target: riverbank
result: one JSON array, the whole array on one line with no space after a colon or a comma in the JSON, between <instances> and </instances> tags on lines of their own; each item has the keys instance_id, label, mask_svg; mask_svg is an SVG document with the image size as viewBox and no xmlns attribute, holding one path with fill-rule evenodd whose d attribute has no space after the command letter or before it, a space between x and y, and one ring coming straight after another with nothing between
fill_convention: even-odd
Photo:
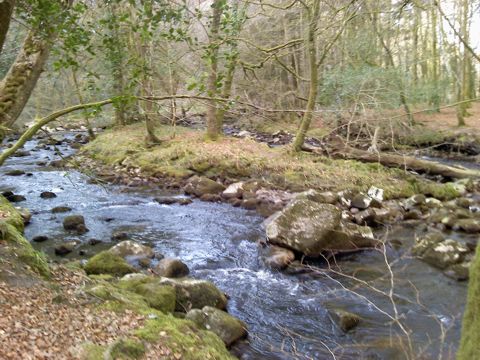
<instances>
[{"instance_id":1,"label":"riverbank","mask_svg":"<svg viewBox=\"0 0 480 360\"><path fill-rule=\"evenodd\" d=\"M87 276L78 263L54 264L42 253L34 250L30 242L23 237L23 230L30 217L24 217L0 194L0 301L2 305L0 324L0 358L5 359L61 359L65 358L89 360L110 359L159 359L233 359L220 338L210 331L201 330L193 322L172 316L173 309L156 308L151 301L156 289L150 286L144 298L128 286L121 286L111 275ZM153 280L146 277L141 281L146 284ZM175 304L175 290L170 298ZM163 295L165 287L158 286ZM105 269L99 273L109 273Z\"/></svg>"},{"instance_id":2,"label":"riverbank","mask_svg":"<svg viewBox=\"0 0 480 360\"><path fill-rule=\"evenodd\" d=\"M287 147L271 147L248 138L226 137L216 142L204 142L204 132L178 127L174 130L170 127L164 126L157 128L157 135L162 141L161 145L145 146L143 124L135 124L119 129L107 130L86 146L81 153L114 169L114 173L106 171L102 175L111 178L123 170L127 178L144 177L151 179L159 179L163 182L178 188L185 185L185 180L194 175L199 175L214 178L226 185L243 180L260 181L268 188L296 192L311 189L323 191L366 191L372 186L384 189L386 199L405 198L420 193L442 199L450 199L459 195L450 184L439 184L398 169L390 169L377 164L367 164L355 161L343 160L333 160L326 157L308 153L292 154Z\"/></svg>"}]
</instances>

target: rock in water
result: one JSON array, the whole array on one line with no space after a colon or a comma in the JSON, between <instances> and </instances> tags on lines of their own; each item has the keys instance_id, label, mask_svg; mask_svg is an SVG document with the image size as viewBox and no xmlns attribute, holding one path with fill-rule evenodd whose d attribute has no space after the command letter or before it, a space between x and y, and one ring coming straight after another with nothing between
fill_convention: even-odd
<instances>
[{"instance_id":1,"label":"rock in water","mask_svg":"<svg viewBox=\"0 0 480 360\"><path fill-rule=\"evenodd\" d=\"M295 254L291 250L277 246L268 246L267 253L265 259L265 264L273 269L284 269L291 263L295 260Z\"/></svg>"},{"instance_id":2,"label":"rock in water","mask_svg":"<svg viewBox=\"0 0 480 360\"><path fill-rule=\"evenodd\" d=\"M131 257L142 258L152 258L155 256L154 252L152 248L130 240L126 240L119 243L107 251L123 258Z\"/></svg>"},{"instance_id":3,"label":"rock in water","mask_svg":"<svg viewBox=\"0 0 480 360\"><path fill-rule=\"evenodd\" d=\"M232 345L235 342L247 336L247 327L245 323L223 311L212 307L207 306L201 309L194 309L189 311L186 316L186 319L191 320L199 326L213 332L222 339L224 343L228 346Z\"/></svg>"},{"instance_id":4,"label":"rock in water","mask_svg":"<svg viewBox=\"0 0 480 360\"><path fill-rule=\"evenodd\" d=\"M56 255L60 256L64 256L72 252L74 249L78 244L78 242L76 241L72 241L68 242L55 246L54 251Z\"/></svg>"},{"instance_id":5,"label":"rock in water","mask_svg":"<svg viewBox=\"0 0 480 360\"><path fill-rule=\"evenodd\" d=\"M189 274L189 270L188 266L181 261L177 259L169 258L165 258L161 260L153 270L156 274L163 277L174 278L184 277Z\"/></svg>"},{"instance_id":6,"label":"rock in water","mask_svg":"<svg viewBox=\"0 0 480 360\"><path fill-rule=\"evenodd\" d=\"M331 309L329 312L334 322L338 323L337 324L343 332L347 332L351 330L360 324L361 318L357 315L341 309Z\"/></svg>"},{"instance_id":7,"label":"rock in water","mask_svg":"<svg viewBox=\"0 0 480 360\"><path fill-rule=\"evenodd\" d=\"M330 204L323 204L304 199L294 199L284 209L268 218L265 223L267 237L270 242L277 245L298 251L308 256L317 256L326 251L350 251L362 248L375 246L377 242L373 239L373 233L369 227L346 223L341 220L342 215L340 209Z\"/></svg>"},{"instance_id":8,"label":"rock in water","mask_svg":"<svg viewBox=\"0 0 480 360\"><path fill-rule=\"evenodd\" d=\"M189 181L189 182L185 188L185 193L194 195L198 197L207 194L219 194L225 190L225 186L210 179L205 177L193 176Z\"/></svg>"},{"instance_id":9,"label":"rock in water","mask_svg":"<svg viewBox=\"0 0 480 360\"><path fill-rule=\"evenodd\" d=\"M70 207L64 206L59 206L51 209L51 212L54 213L61 213L68 212L72 210Z\"/></svg>"},{"instance_id":10,"label":"rock in water","mask_svg":"<svg viewBox=\"0 0 480 360\"><path fill-rule=\"evenodd\" d=\"M5 173L5 175L10 176L20 176L25 174L26 173L22 170L16 169L12 170L11 170Z\"/></svg>"},{"instance_id":11,"label":"rock in water","mask_svg":"<svg viewBox=\"0 0 480 360\"><path fill-rule=\"evenodd\" d=\"M43 199L50 199L55 198L58 196L53 192L47 191L40 193L40 197Z\"/></svg>"},{"instance_id":12,"label":"rock in water","mask_svg":"<svg viewBox=\"0 0 480 360\"><path fill-rule=\"evenodd\" d=\"M84 216L80 215L72 215L64 218L63 222L63 226L65 230L76 230L80 227L83 226L84 228L85 224Z\"/></svg>"}]
</instances>

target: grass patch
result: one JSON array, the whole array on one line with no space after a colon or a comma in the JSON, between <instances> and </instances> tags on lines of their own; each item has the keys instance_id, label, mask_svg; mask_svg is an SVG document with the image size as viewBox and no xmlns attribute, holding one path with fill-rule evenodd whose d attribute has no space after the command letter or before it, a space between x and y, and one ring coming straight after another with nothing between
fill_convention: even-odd
<instances>
[{"instance_id":1,"label":"grass patch","mask_svg":"<svg viewBox=\"0 0 480 360\"><path fill-rule=\"evenodd\" d=\"M146 147L144 140L144 129L141 123L106 131L85 147L83 153L102 162L112 165L121 164L128 167L139 168L147 175L181 178L186 178L195 173L211 177L225 177L234 180L257 179L275 188L300 191L308 188L337 191L349 189L365 192L371 186L383 188L387 198L396 198L407 197L426 189L428 185L420 185L425 181L398 169L386 168L379 164L367 164L351 160L335 160L307 153L291 153L289 147L270 148L266 145L252 140L226 137L215 142L205 141L203 132L177 127L175 138L171 138L173 131L171 127L162 126L157 129L157 136L165 141L154 147Z\"/></svg>"}]
</instances>

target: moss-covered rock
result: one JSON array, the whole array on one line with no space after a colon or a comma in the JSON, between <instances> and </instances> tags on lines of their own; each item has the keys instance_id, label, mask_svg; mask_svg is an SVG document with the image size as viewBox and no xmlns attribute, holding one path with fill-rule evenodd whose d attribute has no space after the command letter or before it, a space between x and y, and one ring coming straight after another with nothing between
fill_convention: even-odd
<instances>
[{"instance_id":1,"label":"moss-covered rock","mask_svg":"<svg viewBox=\"0 0 480 360\"><path fill-rule=\"evenodd\" d=\"M2 196L0 196L0 239L7 241L8 246L2 248L2 252L1 257L10 259L5 264L11 263L13 267L13 263L20 261L20 263L27 265L34 272L44 277L50 277L50 270L45 255L33 249L32 245L30 243L23 235L24 221L20 213Z\"/></svg>"},{"instance_id":2,"label":"moss-covered rock","mask_svg":"<svg viewBox=\"0 0 480 360\"><path fill-rule=\"evenodd\" d=\"M171 313L175 310L176 304L176 293L175 289L171 286L165 285L166 286L155 283L140 284L136 289L136 293L144 297L148 305L153 308L161 311L165 313Z\"/></svg>"},{"instance_id":3,"label":"moss-covered rock","mask_svg":"<svg viewBox=\"0 0 480 360\"><path fill-rule=\"evenodd\" d=\"M228 346L232 345L235 342L247 336L247 327L245 323L223 311L212 307L207 306L202 309L193 309L188 312L185 319L191 320L199 326L210 331L211 331L221 338L224 343Z\"/></svg>"},{"instance_id":4,"label":"moss-covered rock","mask_svg":"<svg viewBox=\"0 0 480 360\"><path fill-rule=\"evenodd\" d=\"M174 352L181 355L181 359L186 360L197 360L214 359L231 360L235 359L227 350L222 340L212 332L205 330L201 330L191 321L176 318L172 315L161 315L153 319L148 320L143 328L136 331L134 335L143 340L150 342L155 342L159 341Z\"/></svg>"},{"instance_id":5,"label":"moss-covered rock","mask_svg":"<svg viewBox=\"0 0 480 360\"><path fill-rule=\"evenodd\" d=\"M130 265L122 258L107 251L102 251L89 259L84 268L87 274L92 274L96 275L101 274L108 274L116 276L122 276L126 274L136 272L135 268Z\"/></svg>"},{"instance_id":6,"label":"moss-covered rock","mask_svg":"<svg viewBox=\"0 0 480 360\"><path fill-rule=\"evenodd\" d=\"M18 231L23 232L24 226L24 221L22 217L20 212L15 209L6 198L0 195L0 220L1 220L15 227Z\"/></svg>"},{"instance_id":7,"label":"moss-covered rock","mask_svg":"<svg viewBox=\"0 0 480 360\"><path fill-rule=\"evenodd\" d=\"M221 309L225 309L227 304L227 298L214 284L208 281L185 278L179 279L172 279L164 278L159 281L160 284L173 286L176 291L176 306L175 310L186 312L194 308L201 309L206 306L215 307Z\"/></svg>"}]
</instances>

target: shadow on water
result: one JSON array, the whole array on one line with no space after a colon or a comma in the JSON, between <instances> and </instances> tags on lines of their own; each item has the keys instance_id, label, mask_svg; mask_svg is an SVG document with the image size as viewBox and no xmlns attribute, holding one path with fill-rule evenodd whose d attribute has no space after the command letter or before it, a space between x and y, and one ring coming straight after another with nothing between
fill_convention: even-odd
<instances>
[{"instance_id":1,"label":"shadow on water","mask_svg":"<svg viewBox=\"0 0 480 360\"><path fill-rule=\"evenodd\" d=\"M335 357L339 359L405 359L408 346L395 336L401 332L391 317L397 310L399 320L410 332L415 354L420 358L453 358L460 334L460 322L466 296L466 285L447 278L440 272L410 257L409 250L413 243L415 235L425 231L422 225L398 226L379 232L376 236L399 240L400 248L387 247L387 254L394 276L395 309L387 295L390 288L390 274L385 264L384 254L377 251L367 251L343 257L334 269L348 276L326 271L326 264L320 261L311 262L321 271L299 275L291 275L267 269L258 255L257 240L263 238L262 219L252 212L224 204L208 203L196 201L187 206L157 204L151 198L162 194L161 190L144 191L115 186L102 186L90 184L87 176L75 171L63 171L38 164L56 159L53 149L37 149L37 141L30 141L25 148L31 155L9 159L1 169L0 186L1 191L11 190L26 197L27 201L17 204L30 209L33 214L32 222L26 229L26 237L30 239L38 235L47 235L50 239L35 246L58 260L53 251L54 245L67 240L80 240L82 245L66 257L84 259L109 246L112 233L118 231L127 232L131 239L152 244L157 251L165 255L182 259L190 268L194 277L209 279L230 296L228 311L248 323L250 333L249 340L236 346L232 351L245 359L326 359ZM62 219L67 214L52 214L50 210L57 206L70 206L73 214L83 214L90 231L80 236L69 235L63 230ZM329 309L342 308L360 315L362 320L359 326L345 335L332 320ZM4 175L8 170L19 169L32 174L14 177ZM52 191L58 194L56 198L45 200L39 196L42 191ZM59 145L60 152L69 155L72 151L67 145ZM105 243L94 246L88 245L88 239L99 239ZM348 278L353 275L364 283Z\"/></svg>"}]
</instances>

